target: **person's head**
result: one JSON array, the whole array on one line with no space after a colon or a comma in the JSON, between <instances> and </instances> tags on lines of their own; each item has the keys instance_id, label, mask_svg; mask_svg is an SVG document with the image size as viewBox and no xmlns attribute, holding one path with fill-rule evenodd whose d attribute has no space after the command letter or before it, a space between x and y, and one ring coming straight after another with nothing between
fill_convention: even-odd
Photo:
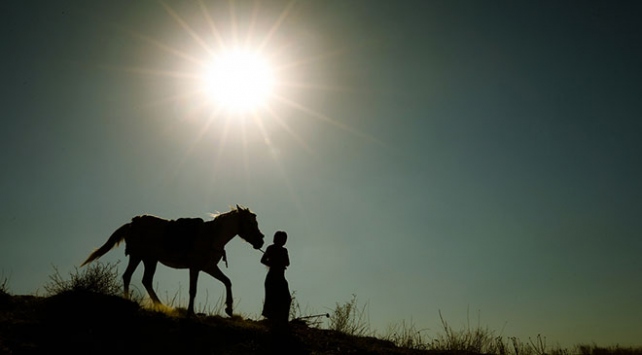
<instances>
[{"instance_id":1,"label":"person's head","mask_svg":"<svg viewBox=\"0 0 642 355\"><path fill-rule=\"evenodd\" d=\"M281 246L284 246L287 240L287 233L284 231L277 231L274 235L274 241L273 239L274 244Z\"/></svg>"}]
</instances>

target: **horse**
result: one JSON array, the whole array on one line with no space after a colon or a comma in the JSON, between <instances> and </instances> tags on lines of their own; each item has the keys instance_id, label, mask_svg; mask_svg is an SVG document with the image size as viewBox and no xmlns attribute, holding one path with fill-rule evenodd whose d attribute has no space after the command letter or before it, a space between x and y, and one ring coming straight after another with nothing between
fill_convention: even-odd
<instances>
[{"instance_id":1,"label":"horse","mask_svg":"<svg viewBox=\"0 0 642 355\"><path fill-rule=\"evenodd\" d=\"M153 278L158 262L172 268L181 269L189 269L189 303L187 312L188 316L194 314L194 303L199 272L203 271L222 282L226 288L226 312L231 318L233 306L231 280L216 266L220 260L225 258L225 245L234 237L238 235L258 250L264 245L264 235L259 229L255 214L248 209L237 206L230 211L217 215L213 220L205 222L199 218L180 218L176 220L167 220L151 215L142 215L134 217L130 222L118 228L102 246L91 253L87 259L82 263L81 267L101 257L124 240L126 244L125 255L129 255L129 261L123 276L125 298L129 298L129 286L132 275L142 260L144 267L142 282L149 296L155 305L162 305L152 286Z\"/></svg>"}]
</instances>

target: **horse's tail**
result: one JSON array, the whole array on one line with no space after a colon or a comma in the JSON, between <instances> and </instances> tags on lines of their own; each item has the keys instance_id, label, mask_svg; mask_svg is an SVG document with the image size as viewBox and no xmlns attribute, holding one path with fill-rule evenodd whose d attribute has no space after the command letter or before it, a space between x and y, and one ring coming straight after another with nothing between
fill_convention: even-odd
<instances>
[{"instance_id":1,"label":"horse's tail","mask_svg":"<svg viewBox=\"0 0 642 355\"><path fill-rule=\"evenodd\" d=\"M110 237L104 245L92 252L89 256L81 265L81 267L89 263L105 254L124 240L127 235L131 225L131 223L127 223L115 231Z\"/></svg>"}]
</instances>

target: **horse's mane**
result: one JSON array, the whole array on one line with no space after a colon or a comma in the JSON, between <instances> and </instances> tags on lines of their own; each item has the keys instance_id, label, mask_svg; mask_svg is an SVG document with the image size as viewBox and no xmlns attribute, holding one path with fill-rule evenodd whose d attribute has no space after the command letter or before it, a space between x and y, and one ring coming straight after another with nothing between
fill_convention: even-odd
<instances>
[{"instance_id":1,"label":"horse's mane","mask_svg":"<svg viewBox=\"0 0 642 355\"><path fill-rule=\"evenodd\" d=\"M222 212L216 211L212 213L209 213L209 216L214 220L220 216L222 216L236 212L242 211L243 207L238 205L236 206L234 206L230 207L230 211L226 212ZM250 210L248 209L247 209L248 211Z\"/></svg>"}]
</instances>

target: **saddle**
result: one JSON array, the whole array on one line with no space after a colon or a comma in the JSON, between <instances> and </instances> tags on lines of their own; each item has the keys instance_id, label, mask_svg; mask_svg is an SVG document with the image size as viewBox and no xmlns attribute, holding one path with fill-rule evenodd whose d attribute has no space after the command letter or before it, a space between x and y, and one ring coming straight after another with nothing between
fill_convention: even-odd
<instances>
[{"instance_id":1,"label":"saddle","mask_svg":"<svg viewBox=\"0 0 642 355\"><path fill-rule=\"evenodd\" d=\"M203 219L199 218L180 218L176 220L170 220L165 228L165 232L163 237L165 246L171 248L180 253L187 253L192 248L200 230L204 223Z\"/></svg>"},{"instance_id":2,"label":"saddle","mask_svg":"<svg viewBox=\"0 0 642 355\"><path fill-rule=\"evenodd\" d=\"M180 219L168 221L163 238L165 248L170 248L180 256L186 256L194 247L195 242L200 231L205 222L200 218L178 218ZM223 254L222 258L227 267L228 265L226 252L223 248L222 252Z\"/></svg>"}]
</instances>

